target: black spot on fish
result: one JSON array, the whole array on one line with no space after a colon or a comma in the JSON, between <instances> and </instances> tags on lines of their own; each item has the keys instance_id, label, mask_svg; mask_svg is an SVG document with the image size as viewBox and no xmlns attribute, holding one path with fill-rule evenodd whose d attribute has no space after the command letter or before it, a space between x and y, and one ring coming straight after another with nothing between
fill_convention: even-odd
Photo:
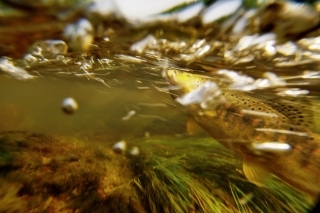
<instances>
[{"instance_id":1,"label":"black spot on fish","mask_svg":"<svg viewBox=\"0 0 320 213\"><path fill-rule=\"evenodd\" d=\"M269 105L280 113L284 115L289 121L286 121L293 125L299 125L303 128L307 127L308 129L312 130L313 126L314 128L313 121L313 116L312 107L311 109L312 103L309 99L305 98L277 98L269 101L268 104ZM284 118L283 121L285 120Z\"/></svg>"}]
</instances>

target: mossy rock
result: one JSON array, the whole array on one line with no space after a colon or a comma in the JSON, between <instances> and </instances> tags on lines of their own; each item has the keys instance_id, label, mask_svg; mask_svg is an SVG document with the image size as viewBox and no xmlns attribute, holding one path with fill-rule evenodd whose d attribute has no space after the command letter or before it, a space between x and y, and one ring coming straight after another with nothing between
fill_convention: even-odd
<instances>
[{"instance_id":1,"label":"mossy rock","mask_svg":"<svg viewBox=\"0 0 320 213\"><path fill-rule=\"evenodd\" d=\"M128 160L125 156L115 154L108 146L104 146L100 143L94 143L89 146L82 142L73 139L60 137L52 137L40 134L36 134L17 132L10 132L0 134L0 162L2 166L0 166L0 187L1 191L0 198L0 212L122 212L134 213L139 212L145 212L143 207L141 206L135 190L129 183L133 178L133 174L129 167Z\"/></svg>"}]
</instances>

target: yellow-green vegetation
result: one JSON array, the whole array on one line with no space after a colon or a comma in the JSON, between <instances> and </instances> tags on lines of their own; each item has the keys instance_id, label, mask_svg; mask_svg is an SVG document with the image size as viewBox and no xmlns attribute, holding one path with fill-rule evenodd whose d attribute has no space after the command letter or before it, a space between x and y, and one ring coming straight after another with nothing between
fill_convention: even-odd
<instances>
[{"instance_id":1,"label":"yellow-green vegetation","mask_svg":"<svg viewBox=\"0 0 320 213\"><path fill-rule=\"evenodd\" d=\"M134 168L143 172L134 179L134 184L140 189L144 196L147 207L150 212L186 212L198 210L202 212L232 212L232 206L228 206L207 188L201 183L200 183L189 174L182 166L184 164L183 157L174 157L167 159L162 157L152 156L147 162L135 161L135 165Z\"/></svg>"},{"instance_id":2,"label":"yellow-green vegetation","mask_svg":"<svg viewBox=\"0 0 320 213\"><path fill-rule=\"evenodd\" d=\"M294 212L299 213L307 211L311 204L311 201L289 186L275 178L266 183L266 187L258 187L248 182L244 177L241 171L240 161L233 157L231 153L210 138L185 138L170 140L163 139L159 140L147 140L142 144L149 153L134 159L133 166L136 176L133 182L138 188L143 196L149 212L234 212L238 213L257 212L265 213L268 212Z\"/></svg>"}]
</instances>

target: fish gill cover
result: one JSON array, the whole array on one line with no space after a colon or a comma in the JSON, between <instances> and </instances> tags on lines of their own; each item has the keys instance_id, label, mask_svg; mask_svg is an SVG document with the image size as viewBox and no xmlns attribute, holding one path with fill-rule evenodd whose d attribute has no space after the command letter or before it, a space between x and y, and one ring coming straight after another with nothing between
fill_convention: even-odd
<instances>
[{"instance_id":1,"label":"fish gill cover","mask_svg":"<svg viewBox=\"0 0 320 213\"><path fill-rule=\"evenodd\" d=\"M320 21L318 1L253 1L247 0L187 1L118 1L112 0L34 1L7 0L0 3L0 43L1 47L0 70L0 120L0 212L237 212L306 212L311 209L320 193L319 177L320 173L319 85Z\"/></svg>"}]
</instances>

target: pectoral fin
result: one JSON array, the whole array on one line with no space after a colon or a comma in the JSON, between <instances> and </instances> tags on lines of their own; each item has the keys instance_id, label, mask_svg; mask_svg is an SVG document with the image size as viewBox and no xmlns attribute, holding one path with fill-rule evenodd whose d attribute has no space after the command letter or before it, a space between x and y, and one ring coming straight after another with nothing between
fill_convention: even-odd
<instances>
[{"instance_id":1,"label":"pectoral fin","mask_svg":"<svg viewBox=\"0 0 320 213\"><path fill-rule=\"evenodd\" d=\"M249 181L257 185L258 186L264 186L266 181L270 178L271 174L267 171L259 166L249 161L244 161L243 166L243 170L244 174Z\"/></svg>"},{"instance_id":2,"label":"pectoral fin","mask_svg":"<svg viewBox=\"0 0 320 213\"><path fill-rule=\"evenodd\" d=\"M192 117L189 117L187 121L186 126L187 132L191 135L203 134L205 132L196 122Z\"/></svg>"}]
</instances>

